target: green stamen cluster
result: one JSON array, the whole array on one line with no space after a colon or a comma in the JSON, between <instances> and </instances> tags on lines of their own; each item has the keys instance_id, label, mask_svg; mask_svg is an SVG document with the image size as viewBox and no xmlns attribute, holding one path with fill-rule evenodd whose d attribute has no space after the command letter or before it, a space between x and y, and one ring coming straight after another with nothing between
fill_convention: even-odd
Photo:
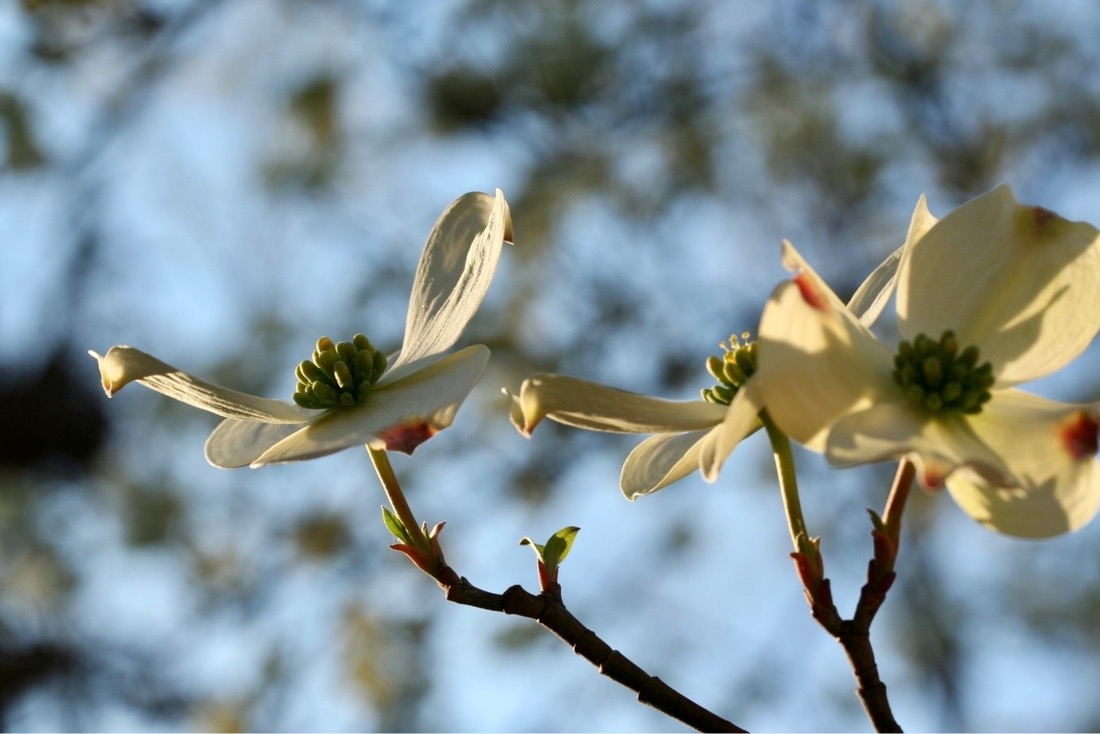
<instances>
[{"instance_id":1,"label":"green stamen cluster","mask_svg":"<svg viewBox=\"0 0 1100 734\"><path fill-rule=\"evenodd\" d=\"M386 368L386 357L384 353L375 349L367 337L358 333L352 341L335 344L327 337L320 338L310 361L300 362L295 371L298 382L293 398L296 403L304 408L319 409L353 406L365 398Z\"/></svg>"},{"instance_id":2,"label":"green stamen cluster","mask_svg":"<svg viewBox=\"0 0 1100 734\"><path fill-rule=\"evenodd\" d=\"M911 403L933 413L951 413L977 414L991 397L989 391L994 382L991 362L979 363L979 349L973 345L959 352L958 340L953 331L947 330L937 342L922 333L911 342L902 340L895 355L893 376L895 383L904 390Z\"/></svg>"},{"instance_id":3,"label":"green stamen cluster","mask_svg":"<svg viewBox=\"0 0 1100 734\"><path fill-rule=\"evenodd\" d=\"M729 347L724 342L720 346L726 351L722 357L712 356L707 360L707 369L719 384L701 391L702 397L705 401L723 405L729 405L738 391L751 377L756 372L757 358L757 343L749 340L748 332L742 334L740 339L734 336L730 336Z\"/></svg>"}]
</instances>

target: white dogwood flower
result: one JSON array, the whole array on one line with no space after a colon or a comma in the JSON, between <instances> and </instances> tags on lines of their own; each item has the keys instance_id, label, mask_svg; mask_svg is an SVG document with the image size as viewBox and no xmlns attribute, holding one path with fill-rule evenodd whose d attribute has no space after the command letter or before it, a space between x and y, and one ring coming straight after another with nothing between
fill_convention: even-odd
<instances>
[{"instance_id":1,"label":"white dogwood flower","mask_svg":"<svg viewBox=\"0 0 1100 734\"><path fill-rule=\"evenodd\" d=\"M1019 391L1013 386L1052 373L1069 363L1087 347L1100 329L1100 233L1088 224L1070 222L1045 209L1020 205L1004 185L964 205L931 227L903 253L898 274L897 313L901 341L896 351L882 343L840 303L830 289L788 248L787 257L799 274L775 290L763 314L759 337L760 391L776 424L796 440L824 451L831 464L842 466L907 457L916 463L923 486L931 489L945 485L961 507L986 526L1018 536L1050 536L1080 527L1100 509L1100 480L1095 469L1097 409L1061 404Z\"/></svg>"},{"instance_id":2,"label":"white dogwood flower","mask_svg":"<svg viewBox=\"0 0 1100 734\"><path fill-rule=\"evenodd\" d=\"M452 423L454 415L481 375L489 356L489 348L478 344L448 354L481 303L494 274L503 242L512 240L510 211L501 191L495 194L469 193L454 201L437 221L424 246L413 285L402 348L390 361L363 336L336 345L326 337L319 340L312 360L301 363L296 372L299 382L294 403L249 395L203 381L129 345L113 347L103 356L90 352L98 361L103 387L109 397L133 381L175 399L224 417L206 442L205 453L211 465L228 468L297 461L324 456L358 444L410 453L421 443Z\"/></svg>"},{"instance_id":3,"label":"white dogwood flower","mask_svg":"<svg viewBox=\"0 0 1100 734\"><path fill-rule=\"evenodd\" d=\"M745 336L731 338L722 357L711 357L706 366L719 384L703 391L703 401L674 401L631 393L570 376L554 374L536 374L524 381L518 394L512 396L511 421L528 437L544 417L569 426L598 431L654 435L639 444L625 460L620 479L621 492L630 500L659 490L699 469L707 482L715 482L723 465L738 443L762 426L758 416L766 401L756 390L756 345ZM856 318L868 326L878 317L894 292L900 263L910 242L917 240L934 222L921 201L915 212L906 242L893 253L865 280L847 306Z\"/></svg>"}]
</instances>

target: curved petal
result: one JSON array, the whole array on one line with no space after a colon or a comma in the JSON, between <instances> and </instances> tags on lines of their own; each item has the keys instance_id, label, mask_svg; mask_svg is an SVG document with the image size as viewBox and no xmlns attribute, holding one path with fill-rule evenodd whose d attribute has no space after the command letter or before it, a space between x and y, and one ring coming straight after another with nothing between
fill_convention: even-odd
<instances>
[{"instance_id":1,"label":"curved petal","mask_svg":"<svg viewBox=\"0 0 1100 734\"><path fill-rule=\"evenodd\" d=\"M972 427L971 417L949 416L933 420L903 402L880 402L866 409L844 417L831 428L826 445L826 459L838 467L910 457L917 466L921 482L926 488L939 488L947 476L960 467L966 467L994 482L1010 484L1016 480L1004 456Z\"/></svg>"},{"instance_id":2,"label":"curved petal","mask_svg":"<svg viewBox=\"0 0 1100 734\"><path fill-rule=\"evenodd\" d=\"M846 413L864 407L879 396L889 395L897 390L892 381L892 354L843 305L812 269L805 267L793 282L783 283L775 290L763 312L758 343L758 370L750 384L756 383L755 395L779 427L797 441L815 450L821 450L828 427Z\"/></svg>"},{"instance_id":3,"label":"curved petal","mask_svg":"<svg viewBox=\"0 0 1100 734\"><path fill-rule=\"evenodd\" d=\"M992 361L1000 387L1052 373L1081 353L1100 330L1100 311L1094 303L1100 288L1100 233L1089 224L1070 222L1045 209L1019 205L1006 185L968 202L941 220L912 247L904 266L897 296L901 334L908 340L923 332L936 340L947 328L955 331L961 346L977 345L982 359Z\"/></svg>"},{"instance_id":4,"label":"curved petal","mask_svg":"<svg viewBox=\"0 0 1100 734\"><path fill-rule=\"evenodd\" d=\"M566 425L591 430L622 433L666 433L710 428L722 422L726 412L725 406L699 401L672 401L620 390L570 376L555 374L537 374L523 381L519 396L512 395L511 420L520 432L529 436L544 417Z\"/></svg>"},{"instance_id":5,"label":"curved petal","mask_svg":"<svg viewBox=\"0 0 1100 734\"><path fill-rule=\"evenodd\" d=\"M465 194L450 205L439 218L427 240L419 262L410 299L402 348L385 381L397 380L418 368L417 362L423 358L441 354L453 346L480 305L494 275L503 242L512 236L509 206L498 188L495 198L479 192Z\"/></svg>"},{"instance_id":6,"label":"curved petal","mask_svg":"<svg viewBox=\"0 0 1100 734\"><path fill-rule=\"evenodd\" d=\"M205 443L204 451L207 461L213 466L225 469L242 468L250 465L272 446L303 428L300 424L285 424L265 423L235 419L226 419L215 428Z\"/></svg>"},{"instance_id":7,"label":"curved petal","mask_svg":"<svg viewBox=\"0 0 1100 734\"><path fill-rule=\"evenodd\" d=\"M623 466L620 479L621 490L626 498L632 501L638 497L652 493L690 474L700 468L700 457L703 444L713 439L714 429L674 434L662 434L648 438L636 447L629 455Z\"/></svg>"},{"instance_id":8,"label":"curved petal","mask_svg":"<svg viewBox=\"0 0 1100 734\"><path fill-rule=\"evenodd\" d=\"M711 433L711 438L701 444L700 465L705 481L712 483L717 480L720 470L727 459L739 443L760 428L762 424L758 417L761 409L752 390L755 381L751 381L738 391L726 412L723 422Z\"/></svg>"},{"instance_id":9,"label":"curved petal","mask_svg":"<svg viewBox=\"0 0 1100 734\"><path fill-rule=\"evenodd\" d=\"M1095 458L1097 406L1067 405L1013 390L999 392L980 416L985 420L975 423L975 430L988 443L1001 451L1018 481L1018 487L994 483L970 472L959 472L947 478L947 487L961 508L986 527L1014 536L1036 538L1053 536L1078 529L1094 517L1100 507L1100 471ZM1066 432L1082 417L1091 422L1091 447L1081 452Z\"/></svg>"},{"instance_id":10,"label":"curved petal","mask_svg":"<svg viewBox=\"0 0 1100 734\"><path fill-rule=\"evenodd\" d=\"M180 370L140 350L124 345L111 347L105 356L89 352L98 362L103 386L107 396L112 396L131 382L136 382L164 395L209 412L228 418L271 423L299 424L307 422L318 413L287 402L245 394L209 383Z\"/></svg>"},{"instance_id":11,"label":"curved petal","mask_svg":"<svg viewBox=\"0 0 1100 734\"><path fill-rule=\"evenodd\" d=\"M380 435L395 427L413 420L423 423L433 433L450 426L456 412L480 377L488 360L489 350L483 345L473 345L438 360L427 367L372 391L364 402L352 408L331 410L320 416L300 430L270 446L251 463L252 467L310 459L334 453L355 445L378 441Z\"/></svg>"},{"instance_id":12,"label":"curved petal","mask_svg":"<svg viewBox=\"0 0 1100 734\"><path fill-rule=\"evenodd\" d=\"M932 228L937 220L928 210L925 196L922 195L918 201L909 226L905 243L887 257L864 281L848 303L848 307L859 319L862 324L869 327L875 322L893 295L897 285L901 262L910 247Z\"/></svg>"}]
</instances>

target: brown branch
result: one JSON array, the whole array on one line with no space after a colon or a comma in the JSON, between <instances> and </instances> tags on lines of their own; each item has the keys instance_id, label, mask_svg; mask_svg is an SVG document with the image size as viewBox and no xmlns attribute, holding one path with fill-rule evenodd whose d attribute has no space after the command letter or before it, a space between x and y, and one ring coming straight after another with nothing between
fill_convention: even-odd
<instances>
[{"instance_id":1,"label":"brown branch","mask_svg":"<svg viewBox=\"0 0 1100 734\"><path fill-rule=\"evenodd\" d=\"M902 732L893 714L887 695L887 689L880 677L870 637L870 627L895 578L894 565L899 545L902 512L915 471L913 463L902 459L884 511L884 517L876 521L876 527L872 534L874 542L874 555L868 565L867 582L862 588L853 617L849 619L842 619L833 601L828 579L822 579L815 589L807 587L806 594L810 602L813 617L841 644L847 656L857 682L857 693L872 724L877 732Z\"/></svg>"},{"instance_id":2,"label":"brown branch","mask_svg":"<svg viewBox=\"0 0 1100 734\"><path fill-rule=\"evenodd\" d=\"M639 701L699 731L718 732L742 732L746 731L689 699L656 677L650 675L604 641L569 612L561 598L560 587L556 584L536 596L516 584L500 595L477 588L447 565L436 578L448 601L455 603L532 619L554 634L597 668L600 673L635 692Z\"/></svg>"},{"instance_id":3,"label":"brown branch","mask_svg":"<svg viewBox=\"0 0 1100 734\"><path fill-rule=\"evenodd\" d=\"M869 581L862 588L853 619L842 621L841 627L834 635L845 650L857 682L857 693L876 732L901 732L902 730L893 715L887 695L887 688L880 678L870 637L870 626L877 611L885 600L886 594L895 577L894 572L874 581ZM874 565L873 560L869 566L869 576Z\"/></svg>"}]
</instances>

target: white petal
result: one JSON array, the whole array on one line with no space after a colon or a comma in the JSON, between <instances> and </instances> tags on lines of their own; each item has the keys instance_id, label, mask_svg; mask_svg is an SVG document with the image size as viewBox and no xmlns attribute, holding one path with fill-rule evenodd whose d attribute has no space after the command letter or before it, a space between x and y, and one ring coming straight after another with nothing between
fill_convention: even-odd
<instances>
[{"instance_id":1,"label":"white petal","mask_svg":"<svg viewBox=\"0 0 1100 734\"><path fill-rule=\"evenodd\" d=\"M227 418L274 423L305 423L319 412L304 409L292 403L245 394L209 383L180 370L144 352L125 345L111 347L105 356L90 352L98 361L103 386L108 396L112 396L130 382L136 382L174 399Z\"/></svg>"},{"instance_id":2,"label":"white petal","mask_svg":"<svg viewBox=\"0 0 1100 734\"><path fill-rule=\"evenodd\" d=\"M927 209L926 199L922 194L912 216L905 243L885 259L868 277L861 285L848 303L848 308L859 318L861 323L869 327L875 322L888 303L896 288L901 263L909 247L921 238L938 221Z\"/></svg>"},{"instance_id":3,"label":"white petal","mask_svg":"<svg viewBox=\"0 0 1100 734\"><path fill-rule=\"evenodd\" d=\"M1010 385L1056 371L1082 352L1100 330L1100 308L1096 308L1096 294L1100 292L1100 232L1086 223L1072 223L1046 210L1018 205L1007 185L970 201L944 218L913 246L904 264L898 291L898 310L902 335L909 340L921 332L936 340L947 328L955 331L961 346L978 345L982 360L992 361L999 386Z\"/></svg>"},{"instance_id":4,"label":"white petal","mask_svg":"<svg viewBox=\"0 0 1100 734\"><path fill-rule=\"evenodd\" d=\"M213 466L226 469L239 468L249 466L273 445L302 429L300 424L283 424L265 423L235 419L226 419L217 426L208 438L205 445L205 455L208 462Z\"/></svg>"},{"instance_id":5,"label":"white petal","mask_svg":"<svg viewBox=\"0 0 1100 734\"><path fill-rule=\"evenodd\" d=\"M947 487L958 505L968 514L987 528L1017 537L1032 538L1052 537L1079 529L1094 518L1100 505L1100 474L1096 461L1091 461L1062 476L1053 476L1043 484L1026 487L1000 487L960 471L948 478Z\"/></svg>"},{"instance_id":6,"label":"white petal","mask_svg":"<svg viewBox=\"0 0 1100 734\"><path fill-rule=\"evenodd\" d=\"M976 423L975 428L985 441L1001 451L1018 482L1017 486L1004 486L968 472L958 472L947 479L948 489L961 508L986 527L1019 537L1049 537L1078 529L1094 517L1100 507L1100 474L1094 455L1067 450L1065 431L1068 423L1085 414L1095 424L1097 407L1061 404L1014 390L998 392L980 416L985 420Z\"/></svg>"},{"instance_id":7,"label":"white petal","mask_svg":"<svg viewBox=\"0 0 1100 734\"><path fill-rule=\"evenodd\" d=\"M630 453L622 469L620 481L621 489L625 497L632 501L638 497L652 493L690 474L699 468L702 445L714 434L714 429L675 434L664 434L651 437L645 440Z\"/></svg>"},{"instance_id":8,"label":"white petal","mask_svg":"<svg viewBox=\"0 0 1100 734\"><path fill-rule=\"evenodd\" d=\"M392 376L383 376L382 381L396 380L418 368L416 361L441 354L453 346L480 305L494 275L503 242L511 236L510 210L499 188L494 198L482 193L468 193L453 202L437 221L425 245L417 270L410 299L403 344L397 360L391 367Z\"/></svg>"},{"instance_id":9,"label":"white petal","mask_svg":"<svg viewBox=\"0 0 1100 734\"><path fill-rule=\"evenodd\" d=\"M700 464L705 481L712 483L717 480L720 470L729 456L741 441L763 426L758 417L760 408L755 400L752 388L755 382L751 380L748 384L738 391L726 412L723 422L711 433L711 437L701 445Z\"/></svg>"},{"instance_id":10,"label":"white petal","mask_svg":"<svg viewBox=\"0 0 1100 734\"><path fill-rule=\"evenodd\" d=\"M914 409L904 402L880 402L867 409L848 415L837 422L830 431L826 447L826 458L834 465L843 466L897 459L907 456L917 464L921 482L927 488L938 488L950 473L961 467L967 467L993 481L1009 483L1015 480L1006 458L973 428L971 416L954 415L931 420L923 411Z\"/></svg>"},{"instance_id":11,"label":"white petal","mask_svg":"<svg viewBox=\"0 0 1100 734\"><path fill-rule=\"evenodd\" d=\"M710 428L722 422L726 412L725 406L699 401L671 401L620 390L566 375L539 374L526 379L521 387L519 396L513 396L511 417L518 430L528 436L544 417L563 424L590 430L625 433L664 433Z\"/></svg>"},{"instance_id":12,"label":"white petal","mask_svg":"<svg viewBox=\"0 0 1100 734\"><path fill-rule=\"evenodd\" d=\"M812 269L805 265L795 281L780 284L766 306L761 320L758 351L758 370L752 381L759 400L779 427L797 441L817 450L821 450L828 427L844 414L868 405L879 396L897 391L891 379L892 355L843 305Z\"/></svg>"},{"instance_id":13,"label":"white petal","mask_svg":"<svg viewBox=\"0 0 1100 734\"><path fill-rule=\"evenodd\" d=\"M252 467L316 458L337 452L349 447L374 441L389 429L411 420L423 420L434 432L449 427L458 409L481 376L489 356L489 349L482 345L473 345L445 357L399 380L374 389L363 402L352 408L330 410L293 434L270 447L251 463Z\"/></svg>"}]
</instances>

